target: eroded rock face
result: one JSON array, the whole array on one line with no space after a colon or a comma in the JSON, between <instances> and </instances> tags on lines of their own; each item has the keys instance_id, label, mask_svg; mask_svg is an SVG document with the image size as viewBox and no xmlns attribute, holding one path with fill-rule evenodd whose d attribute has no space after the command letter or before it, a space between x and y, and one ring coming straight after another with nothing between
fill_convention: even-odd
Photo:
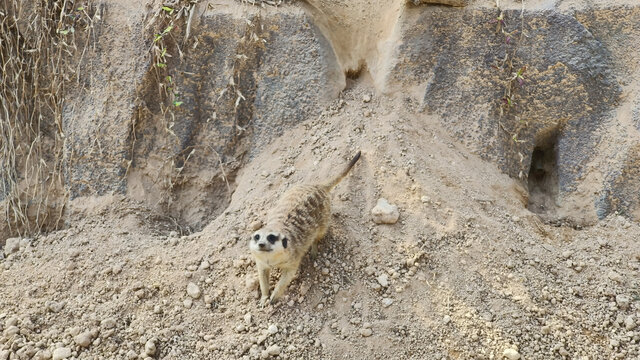
<instances>
[{"instance_id":1,"label":"eroded rock face","mask_svg":"<svg viewBox=\"0 0 640 360\"><path fill-rule=\"evenodd\" d=\"M174 56L167 64L167 76L171 76L171 85L180 106L169 105L169 115L163 115L155 73L150 69L140 90L141 104L133 118L135 125L135 142L132 147L132 166L126 179L128 192L134 198L152 204L159 204L174 217L197 228L224 210L233 191L235 173L244 162L273 138L281 135L284 130L318 114L329 101L338 96L344 76L336 70L335 58L328 43L302 10L296 7L281 10L269 9L259 12L259 8L249 7L244 14L221 10L212 11L204 7L198 9L197 20L192 23L190 39L183 47L183 59ZM175 53L179 50L168 48Z\"/></svg>"},{"instance_id":2,"label":"eroded rock face","mask_svg":"<svg viewBox=\"0 0 640 360\"><path fill-rule=\"evenodd\" d=\"M454 136L474 151L499 165L503 171L529 185L530 196L542 202L530 205L536 212L560 211L553 216L565 216L559 209L566 200L576 206L572 211L588 219L605 216L615 208L613 199L630 196L634 199L633 191L622 191L621 184L629 185L614 174L633 173L628 164L635 163L630 148L639 143L638 132L624 125L626 114L615 114L624 99L620 78L629 78L629 71L636 74L638 57L618 43L634 44L640 39L640 31L632 26L624 26L638 21L638 9L618 8L598 11L586 10L577 17L552 10L523 11L508 10L503 13L505 34L497 30L496 20L501 12L496 9L460 9L437 7L407 8L400 23L401 43L395 51L390 72L387 76L387 92L402 88L420 92L423 110L437 115ZM620 151L628 153L629 158L610 162L611 155ZM591 170L595 166L602 169L607 179L602 183ZM613 129L628 128L625 135L611 133ZM593 34L590 26L582 21L590 21L595 29ZM509 99L505 95L507 86L511 90ZM515 76L522 69L522 77L519 81Z\"/></svg>"}]
</instances>

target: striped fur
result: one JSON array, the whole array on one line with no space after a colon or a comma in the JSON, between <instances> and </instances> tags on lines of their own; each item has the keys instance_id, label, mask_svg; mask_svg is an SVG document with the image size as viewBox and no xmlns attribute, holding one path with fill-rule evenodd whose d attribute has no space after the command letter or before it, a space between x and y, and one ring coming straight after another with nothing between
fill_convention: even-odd
<instances>
[{"instance_id":1,"label":"striped fur","mask_svg":"<svg viewBox=\"0 0 640 360\"><path fill-rule=\"evenodd\" d=\"M253 234L249 243L249 247L256 261L259 275L262 297L261 301L264 306L268 302L273 303L280 298L295 275L302 259L307 252L312 248L312 255L316 255L318 241L324 237L329 227L330 216L331 212L330 190L338 184L348 173L361 156L359 151L345 169L337 176L324 183L316 185L307 184L303 185L298 185L288 190L269 213L265 226ZM275 267L282 269L281 277L269 299L269 277L270 269Z\"/></svg>"}]
</instances>

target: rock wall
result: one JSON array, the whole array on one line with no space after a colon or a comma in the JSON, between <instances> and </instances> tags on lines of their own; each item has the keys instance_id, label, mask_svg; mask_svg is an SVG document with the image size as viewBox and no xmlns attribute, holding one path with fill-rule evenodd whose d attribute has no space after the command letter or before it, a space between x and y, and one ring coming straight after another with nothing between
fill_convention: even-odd
<instances>
[{"instance_id":1,"label":"rock wall","mask_svg":"<svg viewBox=\"0 0 640 360\"><path fill-rule=\"evenodd\" d=\"M636 50L640 44L640 5L622 1L596 7L580 6L512 3L499 10L493 2L478 1L465 7L434 5L419 1L398 1L386 7L370 7L365 2L315 1L260 7L232 1L184 2L167 42L168 60L160 72L151 55L160 28L154 28L163 5L155 1L148 8L132 1L96 1L95 10L100 16L80 63L83 70L75 86L68 87L62 121L65 141L64 183L68 190L67 221L73 221L74 209L88 198L116 194L137 200L189 230L199 229L224 210L234 192L234 178L241 175L242 165L284 130L318 115L345 88L347 74L369 73L378 92L392 96L404 96L418 100L421 110L440 117L442 126L474 152L478 153L529 188L530 208L552 220L565 219L587 224L616 211L638 220L640 216L638 168L640 136L639 55ZM448 1L449 5L468 5L468 1ZM350 33L334 32L333 24Z\"/></svg>"}]
</instances>

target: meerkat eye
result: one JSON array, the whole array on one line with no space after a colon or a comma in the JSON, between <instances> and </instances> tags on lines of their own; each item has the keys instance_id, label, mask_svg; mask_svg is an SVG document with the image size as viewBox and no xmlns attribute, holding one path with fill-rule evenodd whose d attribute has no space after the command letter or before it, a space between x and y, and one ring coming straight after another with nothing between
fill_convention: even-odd
<instances>
[{"instance_id":1,"label":"meerkat eye","mask_svg":"<svg viewBox=\"0 0 640 360\"><path fill-rule=\"evenodd\" d=\"M255 234L254 236L254 240L257 241L260 239L260 235L259 234Z\"/></svg>"},{"instance_id":2,"label":"meerkat eye","mask_svg":"<svg viewBox=\"0 0 640 360\"><path fill-rule=\"evenodd\" d=\"M288 240L287 238L283 238L282 241L283 248L287 248Z\"/></svg>"},{"instance_id":3,"label":"meerkat eye","mask_svg":"<svg viewBox=\"0 0 640 360\"><path fill-rule=\"evenodd\" d=\"M274 244L277 239L277 236L273 234L269 234L267 237L267 241L268 241L272 244Z\"/></svg>"}]
</instances>

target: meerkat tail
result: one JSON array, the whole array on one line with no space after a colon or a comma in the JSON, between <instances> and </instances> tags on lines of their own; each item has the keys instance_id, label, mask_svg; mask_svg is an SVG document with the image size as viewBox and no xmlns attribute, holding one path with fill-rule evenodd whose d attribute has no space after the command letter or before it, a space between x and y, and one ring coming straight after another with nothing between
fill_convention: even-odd
<instances>
[{"instance_id":1,"label":"meerkat tail","mask_svg":"<svg viewBox=\"0 0 640 360\"><path fill-rule=\"evenodd\" d=\"M351 169L359 159L361 155L361 151L358 151L357 153L349 163L345 169L337 176L325 184L325 187L330 190L334 187L348 174Z\"/></svg>"}]
</instances>

